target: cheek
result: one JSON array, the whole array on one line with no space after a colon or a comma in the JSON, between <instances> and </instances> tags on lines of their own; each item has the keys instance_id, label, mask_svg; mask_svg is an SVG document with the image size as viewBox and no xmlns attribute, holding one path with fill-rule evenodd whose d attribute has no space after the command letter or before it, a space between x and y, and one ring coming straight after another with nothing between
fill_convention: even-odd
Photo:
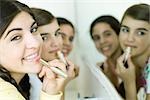
<instances>
[{"instance_id":1,"label":"cheek","mask_svg":"<svg viewBox=\"0 0 150 100\"><path fill-rule=\"evenodd\" d=\"M59 47L62 48L63 46L63 41L61 37L59 38L58 39Z\"/></svg>"},{"instance_id":2,"label":"cheek","mask_svg":"<svg viewBox=\"0 0 150 100\"><path fill-rule=\"evenodd\" d=\"M44 53L49 51L48 44L44 43L43 43L42 47L42 51L43 51L45 52L41 52Z\"/></svg>"},{"instance_id":3,"label":"cheek","mask_svg":"<svg viewBox=\"0 0 150 100\"><path fill-rule=\"evenodd\" d=\"M124 35L120 35L119 37L119 41L121 45L123 42L126 38L125 39Z\"/></svg>"},{"instance_id":4,"label":"cheek","mask_svg":"<svg viewBox=\"0 0 150 100\"><path fill-rule=\"evenodd\" d=\"M96 47L97 48L101 47L100 46L98 41L96 42L94 42L94 43Z\"/></svg>"}]
</instances>

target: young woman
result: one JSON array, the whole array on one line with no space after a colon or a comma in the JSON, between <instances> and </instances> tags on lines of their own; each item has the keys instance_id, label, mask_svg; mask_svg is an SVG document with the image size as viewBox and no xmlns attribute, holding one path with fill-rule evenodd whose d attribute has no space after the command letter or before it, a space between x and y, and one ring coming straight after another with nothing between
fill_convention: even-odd
<instances>
[{"instance_id":1,"label":"young woman","mask_svg":"<svg viewBox=\"0 0 150 100\"><path fill-rule=\"evenodd\" d=\"M66 19L61 17L57 17L58 24L59 24L62 37L63 42L63 46L62 51L65 56L68 56L71 51L73 48L73 42L75 34L75 30L73 25L70 21Z\"/></svg>"},{"instance_id":2,"label":"young woman","mask_svg":"<svg viewBox=\"0 0 150 100\"><path fill-rule=\"evenodd\" d=\"M58 57L57 52L62 50L63 45L62 34L60 30L60 28L57 22L57 19L49 12L43 9L35 8L31 8L35 16L35 18L39 27L38 30L38 31L40 34L43 40L42 53L42 59L44 59L46 61L52 61L50 60L58 59ZM67 70L68 78L65 83L67 83L70 80L75 77L74 69L71 64L72 64L69 60L65 58L67 61L69 65ZM36 96L37 98L39 93L36 93L37 92L40 90L34 90L36 91L32 93L35 93L35 94L32 95L35 100ZM64 83L64 86L61 86L62 88L61 90L64 91L64 88L63 88L65 85ZM33 87L35 86L33 82Z\"/></svg>"},{"instance_id":3,"label":"young woman","mask_svg":"<svg viewBox=\"0 0 150 100\"><path fill-rule=\"evenodd\" d=\"M122 52L119 44L119 40L118 37L120 29L120 24L118 20L112 16L108 15L104 15L97 18L93 21L90 27L90 33L92 40L93 40L96 47L98 51L105 55L107 58L107 59L103 64L99 65L102 70L105 74L110 80L116 88L117 89L118 89L120 84L118 79L118 75L117 77L115 71L116 65L116 59L120 56Z\"/></svg>"},{"instance_id":4,"label":"young woman","mask_svg":"<svg viewBox=\"0 0 150 100\"><path fill-rule=\"evenodd\" d=\"M0 3L0 38L0 57L0 88L1 92L0 93L0 98L4 100L24 100L28 97L26 97L22 94L22 90L18 85L20 81L26 73L33 73L38 74L39 78L43 78L42 87L39 99L42 100L46 100L50 99L59 100L61 99L62 94L61 90L66 82L67 79L63 78L60 76L56 74L49 68L40 64L40 60L41 56L40 56L42 48L42 39L40 35L37 31L38 26L32 13L30 9L26 5L14 0L1 0ZM67 71L65 65L61 62L57 60L49 62L48 62L50 66L56 66L60 68L62 70L67 73ZM71 63L70 64L71 67L74 67Z\"/></svg>"},{"instance_id":5,"label":"young woman","mask_svg":"<svg viewBox=\"0 0 150 100\"><path fill-rule=\"evenodd\" d=\"M150 5L146 4L136 4L138 5L134 5L128 8L124 14L121 23L121 28L120 32L119 37L121 48L122 48L124 52L126 48L129 47L131 48L131 52L129 57L128 58L127 62L128 68L123 62L125 54L124 56L124 54L120 57L118 58L117 63L117 67L116 71L118 75L119 75L123 82L125 90L125 96L127 100L136 100L137 98L137 94L139 94L138 99L143 100L145 100L143 96L144 94L144 93L143 89L144 85L150 86L150 84L145 84L145 81L143 76L143 72L147 62L150 56Z\"/></svg>"}]
</instances>

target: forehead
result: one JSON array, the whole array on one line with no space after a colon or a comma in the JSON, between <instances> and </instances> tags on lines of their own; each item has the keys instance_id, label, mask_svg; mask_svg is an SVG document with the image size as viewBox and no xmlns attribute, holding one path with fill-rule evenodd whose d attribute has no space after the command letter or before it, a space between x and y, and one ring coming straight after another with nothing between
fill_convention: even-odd
<instances>
[{"instance_id":1,"label":"forehead","mask_svg":"<svg viewBox=\"0 0 150 100\"><path fill-rule=\"evenodd\" d=\"M50 23L45 25L39 26L38 30L42 33L44 32L48 33L51 32L49 33L53 32L55 33L55 32L59 27L58 22L57 24L57 20L54 20Z\"/></svg>"},{"instance_id":2,"label":"forehead","mask_svg":"<svg viewBox=\"0 0 150 100\"><path fill-rule=\"evenodd\" d=\"M60 27L61 31L65 33L66 34L70 35L74 35L75 34L73 29L72 26L71 26L68 24L62 24L64 25L60 25Z\"/></svg>"},{"instance_id":3,"label":"forehead","mask_svg":"<svg viewBox=\"0 0 150 100\"><path fill-rule=\"evenodd\" d=\"M98 28L99 30L99 28L103 29L108 28L106 29L111 29L110 25L109 24L104 22L99 22L101 23L97 23L94 27L94 28Z\"/></svg>"},{"instance_id":4,"label":"forehead","mask_svg":"<svg viewBox=\"0 0 150 100\"><path fill-rule=\"evenodd\" d=\"M110 32L115 32L108 23L102 22L98 23L93 27L93 35L96 34L102 34L109 31L109 32L112 31Z\"/></svg>"},{"instance_id":5,"label":"forehead","mask_svg":"<svg viewBox=\"0 0 150 100\"><path fill-rule=\"evenodd\" d=\"M132 28L136 29L137 28L145 28L149 30L150 30L150 23L147 22L142 20L137 20L129 16L128 16L124 17L124 18L121 24L129 27Z\"/></svg>"},{"instance_id":6,"label":"forehead","mask_svg":"<svg viewBox=\"0 0 150 100\"><path fill-rule=\"evenodd\" d=\"M4 33L5 35L10 29L17 28L23 28L21 29L29 28L34 21L34 20L30 14L26 12L22 11L23 12L18 13L14 18Z\"/></svg>"}]
</instances>

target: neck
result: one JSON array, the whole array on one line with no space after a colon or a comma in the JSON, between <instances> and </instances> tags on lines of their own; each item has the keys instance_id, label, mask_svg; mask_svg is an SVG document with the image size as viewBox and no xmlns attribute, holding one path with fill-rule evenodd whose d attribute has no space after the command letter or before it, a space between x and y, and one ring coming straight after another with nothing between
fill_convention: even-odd
<instances>
[{"instance_id":1,"label":"neck","mask_svg":"<svg viewBox=\"0 0 150 100\"><path fill-rule=\"evenodd\" d=\"M146 66L146 62L148 59L148 55L144 56L146 55L143 55L134 57L131 58L136 68L136 75L137 77L140 76L143 71L145 66Z\"/></svg>"},{"instance_id":2,"label":"neck","mask_svg":"<svg viewBox=\"0 0 150 100\"><path fill-rule=\"evenodd\" d=\"M11 73L11 78L12 76L15 80L18 85L19 83L24 76L26 74L18 73Z\"/></svg>"},{"instance_id":3,"label":"neck","mask_svg":"<svg viewBox=\"0 0 150 100\"><path fill-rule=\"evenodd\" d=\"M118 49L114 52L115 53L111 55L113 56L109 57L116 63L116 61L118 58L118 56L119 58L122 53L122 51L120 47L118 47Z\"/></svg>"}]
</instances>

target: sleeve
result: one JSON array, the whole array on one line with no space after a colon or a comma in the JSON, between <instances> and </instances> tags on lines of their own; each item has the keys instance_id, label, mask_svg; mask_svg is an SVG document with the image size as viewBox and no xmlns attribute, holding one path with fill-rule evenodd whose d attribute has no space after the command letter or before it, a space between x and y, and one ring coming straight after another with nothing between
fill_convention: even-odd
<instances>
[{"instance_id":1,"label":"sleeve","mask_svg":"<svg viewBox=\"0 0 150 100\"><path fill-rule=\"evenodd\" d=\"M25 99L19 92L16 87L9 83L4 81L5 80L0 79L0 96L1 100L25 100Z\"/></svg>"},{"instance_id":2,"label":"sleeve","mask_svg":"<svg viewBox=\"0 0 150 100\"><path fill-rule=\"evenodd\" d=\"M40 99L41 100L61 100L61 98L63 94L60 90L59 94L55 95L50 95L42 91L41 90Z\"/></svg>"}]
</instances>

